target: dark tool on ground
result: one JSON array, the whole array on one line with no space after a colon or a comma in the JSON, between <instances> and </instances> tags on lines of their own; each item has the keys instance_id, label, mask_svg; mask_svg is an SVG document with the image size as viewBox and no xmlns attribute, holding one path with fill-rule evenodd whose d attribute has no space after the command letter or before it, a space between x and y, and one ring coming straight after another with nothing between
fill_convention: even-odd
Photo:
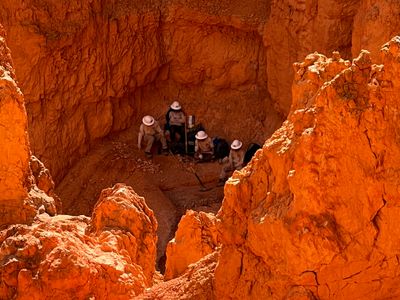
<instances>
[{"instance_id":1,"label":"dark tool on ground","mask_svg":"<svg viewBox=\"0 0 400 300\"><path fill-rule=\"evenodd\" d=\"M190 173L194 174L199 183L201 187L200 190L201 192L205 192L210 190L212 189L211 187L207 188L204 184L195 170L192 166L188 166L183 163L178 157L173 154L171 150L170 149L170 153L174 158L174 159L178 161L178 162L183 168L185 170Z\"/></svg>"}]
</instances>

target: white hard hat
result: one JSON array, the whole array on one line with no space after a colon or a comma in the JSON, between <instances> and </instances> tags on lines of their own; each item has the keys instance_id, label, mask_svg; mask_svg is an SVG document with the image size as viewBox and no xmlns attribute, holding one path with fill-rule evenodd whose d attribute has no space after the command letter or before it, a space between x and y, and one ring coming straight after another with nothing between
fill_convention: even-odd
<instances>
[{"instance_id":1,"label":"white hard hat","mask_svg":"<svg viewBox=\"0 0 400 300\"><path fill-rule=\"evenodd\" d=\"M148 115L147 115L143 117L142 121L144 125L148 126L152 126L154 123L154 118L152 116Z\"/></svg>"},{"instance_id":2,"label":"white hard hat","mask_svg":"<svg viewBox=\"0 0 400 300\"><path fill-rule=\"evenodd\" d=\"M195 135L196 139L201 140L203 140L207 138L208 136L205 131L200 131Z\"/></svg>"},{"instance_id":3,"label":"white hard hat","mask_svg":"<svg viewBox=\"0 0 400 300\"><path fill-rule=\"evenodd\" d=\"M180 110L181 108L181 107L178 101L174 101L170 106L171 109L176 110Z\"/></svg>"},{"instance_id":4,"label":"white hard hat","mask_svg":"<svg viewBox=\"0 0 400 300\"><path fill-rule=\"evenodd\" d=\"M231 145L231 149L236 150L240 149L242 146L242 142L239 140L234 140Z\"/></svg>"}]
</instances>

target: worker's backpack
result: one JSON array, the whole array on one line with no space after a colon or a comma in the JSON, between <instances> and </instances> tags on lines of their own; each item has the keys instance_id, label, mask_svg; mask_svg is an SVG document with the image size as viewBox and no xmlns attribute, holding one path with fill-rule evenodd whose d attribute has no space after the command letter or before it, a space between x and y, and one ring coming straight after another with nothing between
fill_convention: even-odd
<instances>
[{"instance_id":1,"label":"worker's backpack","mask_svg":"<svg viewBox=\"0 0 400 300\"><path fill-rule=\"evenodd\" d=\"M246 153L245 151L244 161L245 166L250 161L257 150L261 148L261 146L255 143L251 143L248 147Z\"/></svg>"},{"instance_id":2,"label":"worker's backpack","mask_svg":"<svg viewBox=\"0 0 400 300\"><path fill-rule=\"evenodd\" d=\"M224 139L216 137L213 139L214 149L214 157L217 159L222 159L225 157L229 156L230 147L229 146L228 142Z\"/></svg>"}]
</instances>

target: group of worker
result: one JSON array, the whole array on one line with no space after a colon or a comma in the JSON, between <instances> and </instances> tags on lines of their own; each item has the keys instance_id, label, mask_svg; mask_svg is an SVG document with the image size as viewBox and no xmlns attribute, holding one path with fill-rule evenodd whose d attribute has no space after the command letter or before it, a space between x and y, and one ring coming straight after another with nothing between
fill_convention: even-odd
<instances>
[{"instance_id":1,"label":"group of worker","mask_svg":"<svg viewBox=\"0 0 400 300\"><path fill-rule=\"evenodd\" d=\"M142 118L142 123L140 126L138 137L138 149L141 149L143 140L146 145L145 150L146 158L151 158L152 156L151 149L155 141L160 141L162 146L162 151L166 156L170 152L168 151L167 138L170 143L178 143L185 139L185 131L186 117L178 101L174 101L170 106L170 109L166 116L167 121L166 128L166 133L162 130L158 122L152 116L147 115ZM244 156L245 154L242 148L243 143L239 140L234 140L230 146L229 156L223 158L221 162L223 164L219 179L218 185L223 185L226 180L234 170L240 170L243 166ZM214 145L212 140L204 130L199 130L195 136L195 149L194 157L198 162L212 160L214 153Z\"/></svg>"}]
</instances>

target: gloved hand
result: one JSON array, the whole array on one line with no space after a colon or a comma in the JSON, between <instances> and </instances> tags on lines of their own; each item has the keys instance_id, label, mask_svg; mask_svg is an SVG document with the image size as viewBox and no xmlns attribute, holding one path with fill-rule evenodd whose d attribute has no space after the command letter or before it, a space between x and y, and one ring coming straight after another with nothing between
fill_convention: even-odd
<instances>
[{"instance_id":1,"label":"gloved hand","mask_svg":"<svg viewBox=\"0 0 400 300\"><path fill-rule=\"evenodd\" d=\"M199 159L203 159L203 155L201 154L199 154Z\"/></svg>"}]
</instances>

